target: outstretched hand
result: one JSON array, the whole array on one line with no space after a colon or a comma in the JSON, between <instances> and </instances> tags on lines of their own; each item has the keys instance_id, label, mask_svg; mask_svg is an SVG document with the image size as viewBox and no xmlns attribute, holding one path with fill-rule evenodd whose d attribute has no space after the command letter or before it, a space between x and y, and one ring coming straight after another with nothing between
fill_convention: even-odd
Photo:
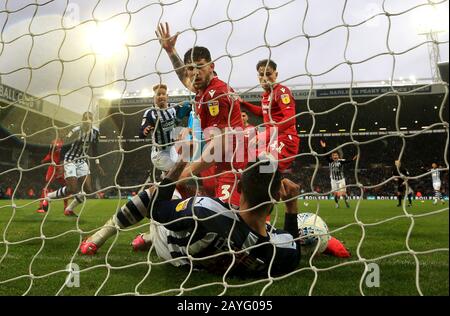
<instances>
[{"instance_id":1,"label":"outstretched hand","mask_svg":"<svg viewBox=\"0 0 450 316\"><path fill-rule=\"evenodd\" d=\"M281 200L285 201L297 196L300 194L300 186L295 183L292 181L286 178L285 178L281 180L280 195Z\"/></svg>"},{"instance_id":2,"label":"outstretched hand","mask_svg":"<svg viewBox=\"0 0 450 316\"><path fill-rule=\"evenodd\" d=\"M281 180L280 197L283 201L286 201L286 214L297 214L298 212L297 204L297 200L292 198L297 197L300 193L300 186L296 184L290 180L286 178L285 178Z\"/></svg>"},{"instance_id":3,"label":"outstretched hand","mask_svg":"<svg viewBox=\"0 0 450 316\"><path fill-rule=\"evenodd\" d=\"M154 128L154 127L150 125L148 126L145 128L144 127L143 134L146 138L148 135Z\"/></svg>"},{"instance_id":4,"label":"outstretched hand","mask_svg":"<svg viewBox=\"0 0 450 316\"><path fill-rule=\"evenodd\" d=\"M179 34L178 32L173 36L170 35L170 32L169 25L166 21L166 23L160 23L155 33L157 37L158 38L162 48L169 54L173 53L175 49L175 45Z\"/></svg>"},{"instance_id":5,"label":"outstretched hand","mask_svg":"<svg viewBox=\"0 0 450 316\"><path fill-rule=\"evenodd\" d=\"M325 149L326 145L325 141L321 140L320 139L320 144L323 149L324 147Z\"/></svg>"}]
</instances>

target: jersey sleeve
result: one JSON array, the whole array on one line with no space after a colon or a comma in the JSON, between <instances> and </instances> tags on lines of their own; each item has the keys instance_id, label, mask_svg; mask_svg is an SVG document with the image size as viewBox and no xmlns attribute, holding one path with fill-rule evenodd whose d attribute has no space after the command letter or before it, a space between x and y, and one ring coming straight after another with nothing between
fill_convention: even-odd
<instances>
[{"instance_id":1,"label":"jersey sleeve","mask_svg":"<svg viewBox=\"0 0 450 316\"><path fill-rule=\"evenodd\" d=\"M217 216L217 212L213 209L214 203L206 203L211 200L215 200L208 197L192 197L187 199L169 200L157 200L149 214L151 218L162 224L166 224L165 227L170 230L175 232L182 231L192 231L196 229L213 232L222 233L226 235L224 231L224 225L221 216ZM192 215L201 220L197 220L197 226ZM203 204L213 205L209 207Z\"/></svg>"},{"instance_id":2,"label":"jersey sleeve","mask_svg":"<svg viewBox=\"0 0 450 316\"><path fill-rule=\"evenodd\" d=\"M254 114L261 117L263 116L263 111L261 106L257 106L251 103L245 101L241 101L241 104L247 109Z\"/></svg>"},{"instance_id":3,"label":"jersey sleeve","mask_svg":"<svg viewBox=\"0 0 450 316\"><path fill-rule=\"evenodd\" d=\"M179 121L188 116L189 116L190 113L192 109L191 105L189 101L185 101L182 105L178 105L175 107L176 111L176 117Z\"/></svg>"},{"instance_id":4,"label":"jersey sleeve","mask_svg":"<svg viewBox=\"0 0 450 316\"><path fill-rule=\"evenodd\" d=\"M293 125L295 126L296 122L296 117L295 119L296 111L296 107L295 100L292 95L291 91L287 87L283 87L278 90L275 96L275 101L280 109L283 116L282 120L279 122L284 122L280 124L277 124L278 128L278 132L280 133L289 128Z\"/></svg>"},{"instance_id":5,"label":"jersey sleeve","mask_svg":"<svg viewBox=\"0 0 450 316\"><path fill-rule=\"evenodd\" d=\"M143 133L144 129L149 126L154 126L155 124L155 123L152 117L152 113L151 109L149 109L144 112L144 113L140 128L139 136L140 138L144 138L146 137Z\"/></svg>"},{"instance_id":6,"label":"jersey sleeve","mask_svg":"<svg viewBox=\"0 0 450 316\"><path fill-rule=\"evenodd\" d=\"M52 154L51 156L52 150L52 146L50 146L50 150L47 154L42 160L42 162L45 162L43 163L47 162L51 161Z\"/></svg>"},{"instance_id":7,"label":"jersey sleeve","mask_svg":"<svg viewBox=\"0 0 450 316\"><path fill-rule=\"evenodd\" d=\"M76 136L77 132L77 129L78 131L79 127L77 127L73 128L66 136L66 140L65 143L70 142L76 139L77 135Z\"/></svg>"}]
</instances>

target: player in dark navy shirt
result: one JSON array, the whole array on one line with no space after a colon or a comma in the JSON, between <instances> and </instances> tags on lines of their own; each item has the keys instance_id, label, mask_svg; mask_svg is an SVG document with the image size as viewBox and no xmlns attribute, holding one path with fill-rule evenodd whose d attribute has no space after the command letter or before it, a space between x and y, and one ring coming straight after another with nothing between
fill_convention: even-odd
<instances>
[{"instance_id":1,"label":"player in dark navy shirt","mask_svg":"<svg viewBox=\"0 0 450 316\"><path fill-rule=\"evenodd\" d=\"M108 238L114 235L118 228L123 229L139 222L145 217L149 217L152 221L150 228L150 241L160 258L176 266L190 266L191 261L196 268L202 268L212 272L223 273L229 269L231 273L249 276L267 274L269 269L272 275L287 273L296 269L300 259L300 247L298 239L297 213L285 213L284 230L279 230L266 223L266 216L272 211L276 201L291 199L299 194L299 187L288 179L281 179L280 171L270 172L260 172L269 162L265 159L247 166L238 185L238 189L241 193L240 210L236 211L220 200L207 197L192 197L185 199L172 199L175 189L175 185L186 163L181 161L172 169L158 187L152 187L140 193L125 205L96 233L83 242L80 248L81 253L89 255L95 254ZM195 257L190 261L189 256Z\"/></svg>"}]
</instances>

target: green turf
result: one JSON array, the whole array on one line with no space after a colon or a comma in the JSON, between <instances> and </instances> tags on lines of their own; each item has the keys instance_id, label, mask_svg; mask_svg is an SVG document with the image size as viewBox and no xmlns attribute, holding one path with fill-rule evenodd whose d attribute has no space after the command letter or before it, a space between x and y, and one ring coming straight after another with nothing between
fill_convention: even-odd
<instances>
[{"instance_id":1,"label":"green turf","mask_svg":"<svg viewBox=\"0 0 450 316\"><path fill-rule=\"evenodd\" d=\"M363 235L363 229L358 225L355 217L365 224L371 224L405 214L401 208L395 207L396 201L363 201L355 214L355 200L350 209L343 208L335 209L332 201L321 201L319 205L319 215L324 218L331 230L353 224L332 234L342 240L352 253L352 259L340 259L323 255L313 258L312 264L318 271L314 288L315 275L308 258L302 258L297 274L274 281L270 285L268 280L251 285L257 279L226 278L227 287L225 289L221 276L195 271L189 276L189 271L166 264L158 265L159 260L153 252L148 256L153 264L147 265L147 253L133 253L129 245L134 236L145 228L120 233L112 249L106 257L114 238L107 242L95 257L80 256L77 251L80 241L92 230L103 224L116 210L119 200L88 200L79 219L65 217L62 213L62 202L54 202L44 221L44 215L33 212L38 205L29 201L16 201L17 207L14 213L10 201L2 200L0 204L0 236L11 244L0 243L0 295L54 295L61 289L60 295L105 295L125 293L134 293L139 282L138 292L142 294L162 293L166 295L175 295L184 290L184 295L217 295L226 290L226 295L259 295L265 287L265 295L308 295L311 291L313 295L360 295L360 281L365 265L358 260L357 247ZM441 213L428 216L409 218L403 217L374 226L364 226L365 236L359 252L360 257L369 260L375 259L380 268L380 286L368 288L363 281L362 290L365 295L419 295L416 284L416 272L418 267L420 289L424 295L449 295L448 267L449 227L448 204L434 206L429 201L422 203L416 201L413 207L406 210L411 214L418 215L444 209ZM79 287L63 287L67 273L63 271L73 257L82 270ZM415 224L407 245L418 253L438 248L442 251L424 254L417 254L418 266L413 255L407 252L406 236L413 220ZM303 201L299 201L301 211L317 212L317 202L311 202L306 206ZM206 284L210 285L194 290L189 289ZM329 268L343 263L349 263L333 268ZM397 252L401 253L388 257L384 257ZM45 238L40 240L41 230ZM31 238L36 238L29 241L17 243ZM86 234L80 234L77 230L82 230ZM277 226L282 227L281 219Z\"/></svg>"}]
</instances>

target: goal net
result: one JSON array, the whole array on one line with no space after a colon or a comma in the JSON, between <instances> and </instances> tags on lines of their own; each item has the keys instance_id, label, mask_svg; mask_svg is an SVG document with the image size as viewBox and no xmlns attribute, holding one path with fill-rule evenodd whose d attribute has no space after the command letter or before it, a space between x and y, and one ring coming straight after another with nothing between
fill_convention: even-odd
<instances>
[{"instance_id":1,"label":"goal net","mask_svg":"<svg viewBox=\"0 0 450 316\"><path fill-rule=\"evenodd\" d=\"M0 9L0 295L448 295L448 62L448 1L267 0L229 1L183 0L57 1L1 0ZM328 231L312 230L298 237L303 249L299 265L289 273L245 278L233 276L228 265L220 275L196 268L197 259L186 255L187 268L173 266L174 259L162 258L153 244L148 251L133 252L131 242L138 234L148 233L153 225L147 218L126 228L119 228L93 256L81 255L80 247L86 238L99 231L114 214L146 188L160 181L162 176L151 160L152 138L139 138L141 121L146 109L154 107L154 85L164 83L168 86L169 103L195 107L195 95L183 86L155 33L158 24L169 22L171 34L179 33L176 46L180 56L194 46L205 46L210 50L218 77L232 87L241 100L260 107L263 90L258 80L257 61L272 58L278 65L276 82L290 89L295 100L295 125L300 147L284 176L299 185L298 213L314 213L325 221ZM87 191L87 182L79 183L81 194L68 197L68 204L79 198L74 216L66 216L63 196L50 201L47 212L37 213L45 205L43 191L56 193L65 185L45 178L50 166L53 179L59 171L53 155L58 151L57 138L69 147L74 140L68 137L81 122L84 112L93 112L93 126L99 130L98 153L85 156L89 164L92 192ZM344 165L344 187L332 187L328 158L333 152L351 163ZM340 241L351 254L348 259L332 256L321 248L332 237ZM284 229L285 202L277 201L270 218L273 229ZM204 194L204 180L216 181L218 173L193 177L197 195ZM231 248L228 240L221 255L228 254L234 263L243 252ZM258 128L266 126L262 118L247 111L248 122ZM182 127L188 127L186 116L177 123ZM186 144L186 139L176 139L175 145ZM98 160L106 175L94 166ZM447 72L439 71L439 63Z\"/></svg>"}]
</instances>

